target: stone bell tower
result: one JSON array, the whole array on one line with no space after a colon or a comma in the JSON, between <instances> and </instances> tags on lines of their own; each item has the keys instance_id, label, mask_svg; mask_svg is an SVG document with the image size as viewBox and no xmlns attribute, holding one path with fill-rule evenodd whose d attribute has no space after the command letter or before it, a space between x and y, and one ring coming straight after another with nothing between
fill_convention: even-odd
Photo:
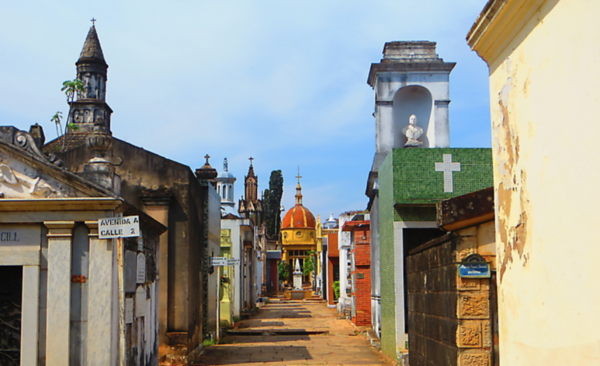
<instances>
[{"instance_id":1,"label":"stone bell tower","mask_svg":"<svg viewBox=\"0 0 600 366\"><path fill-rule=\"evenodd\" d=\"M95 26L93 25L89 31L82 50L79 59L76 63L77 69L77 78L83 82L83 91L77 93L76 97L73 101L69 102L70 108L67 124L73 124L76 128L68 128L67 132L83 132L87 133L93 131L96 120L101 119L106 129L110 132L111 128L110 121L112 110L106 102L106 92L107 72L108 66L105 60Z\"/></svg>"},{"instance_id":2,"label":"stone bell tower","mask_svg":"<svg viewBox=\"0 0 600 366\"><path fill-rule=\"evenodd\" d=\"M449 76L456 63L446 62L436 54L436 43L427 41L386 42L383 52L383 59L378 63L371 64L367 83L374 89L375 95L376 142L376 156L373 169L376 170L387 154L393 148L406 148L407 139L404 131L409 124L410 117L415 114L417 126L423 129L418 146L426 148L444 148L450 146L449 131Z\"/></svg>"}]
</instances>

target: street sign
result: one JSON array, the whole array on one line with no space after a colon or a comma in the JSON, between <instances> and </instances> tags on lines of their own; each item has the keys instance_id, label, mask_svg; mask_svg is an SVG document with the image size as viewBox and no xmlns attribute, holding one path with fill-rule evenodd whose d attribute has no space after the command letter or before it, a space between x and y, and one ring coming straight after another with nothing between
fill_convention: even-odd
<instances>
[{"instance_id":1,"label":"street sign","mask_svg":"<svg viewBox=\"0 0 600 366\"><path fill-rule=\"evenodd\" d=\"M241 264L239 259L229 259L226 257L211 257L210 260L210 264L213 266L232 266Z\"/></svg>"},{"instance_id":2,"label":"street sign","mask_svg":"<svg viewBox=\"0 0 600 366\"><path fill-rule=\"evenodd\" d=\"M227 264L227 257L211 257L210 260L210 264L213 266L226 266Z\"/></svg>"},{"instance_id":3,"label":"street sign","mask_svg":"<svg viewBox=\"0 0 600 366\"><path fill-rule=\"evenodd\" d=\"M458 265L459 277L464 278L489 278L491 275L490 270L490 266L488 263L474 262L464 262Z\"/></svg>"},{"instance_id":4,"label":"street sign","mask_svg":"<svg viewBox=\"0 0 600 366\"><path fill-rule=\"evenodd\" d=\"M227 261L227 265L230 266L235 266L240 264L240 259L228 259Z\"/></svg>"},{"instance_id":5,"label":"street sign","mask_svg":"<svg viewBox=\"0 0 600 366\"><path fill-rule=\"evenodd\" d=\"M113 217L100 219L98 220L99 232L99 239L108 239L128 237L140 237L139 220L139 216L129 216L127 217Z\"/></svg>"}]
</instances>

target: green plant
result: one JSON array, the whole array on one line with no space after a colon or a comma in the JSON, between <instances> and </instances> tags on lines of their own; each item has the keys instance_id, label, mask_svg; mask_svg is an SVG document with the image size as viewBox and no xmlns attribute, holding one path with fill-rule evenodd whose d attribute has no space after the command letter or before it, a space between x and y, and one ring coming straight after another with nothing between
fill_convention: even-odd
<instances>
[{"instance_id":1,"label":"green plant","mask_svg":"<svg viewBox=\"0 0 600 366\"><path fill-rule=\"evenodd\" d=\"M234 316L233 318L233 322L235 323L240 321L242 319L238 316Z\"/></svg>"},{"instance_id":2,"label":"green plant","mask_svg":"<svg viewBox=\"0 0 600 366\"><path fill-rule=\"evenodd\" d=\"M204 347L207 347L212 346L219 343L218 340L210 339L205 339L203 342Z\"/></svg>"},{"instance_id":3,"label":"green plant","mask_svg":"<svg viewBox=\"0 0 600 366\"><path fill-rule=\"evenodd\" d=\"M57 137L61 135L62 133L61 123L63 116L62 117L62 112L58 111L52 116L51 121L51 122L55 123L55 125L57 133Z\"/></svg>"},{"instance_id":4,"label":"green plant","mask_svg":"<svg viewBox=\"0 0 600 366\"><path fill-rule=\"evenodd\" d=\"M290 267L291 266L287 263L288 262L283 260L278 263L278 276L279 280L283 280L284 281L289 279Z\"/></svg>"},{"instance_id":5,"label":"green plant","mask_svg":"<svg viewBox=\"0 0 600 366\"><path fill-rule=\"evenodd\" d=\"M315 252L313 251L307 251L307 253L308 257L304 259L302 271L304 276L306 276L313 272L315 268L314 263L314 256Z\"/></svg>"},{"instance_id":6,"label":"green plant","mask_svg":"<svg viewBox=\"0 0 600 366\"><path fill-rule=\"evenodd\" d=\"M67 98L67 102L69 102L69 103L74 101L77 94L84 91L84 86L83 82L79 79L73 79L75 80L70 80L64 81L62 85L61 91L64 91Z\"/></svg>"},{"instance_id":7,"label":"green plant","mask_svg":"<svg viewBox=\"0 0 600 366\"><path fill-rule=\"evenodd\" d=\"M337 300L340 296L340 281L334 281L333 283L334 299L336 299Z\"/></svg>"},{"instance_id":8,"label":"green plant","mask_svg":"<svg viewBox=\"0 0 600 366\"><path fill-rule=\"evenodd\" d=\"M275 239L279 237L281 220L281 200L283 192L283 178L281 170L273 170L271 174L269 182L269 189L266 189L263 196L265 221L266 225L266 231L268 238Z\"/></svg>"}]
</instances>

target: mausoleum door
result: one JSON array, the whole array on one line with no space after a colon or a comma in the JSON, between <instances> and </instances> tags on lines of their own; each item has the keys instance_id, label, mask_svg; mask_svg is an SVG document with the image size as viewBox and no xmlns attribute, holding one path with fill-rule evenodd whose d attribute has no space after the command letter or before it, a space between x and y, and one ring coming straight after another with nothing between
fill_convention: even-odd
<instances>
[{"instance_id":1,"label":"mausoleum door","mask_svg":"<svg viewBox=\"0 0 600 366\"><path fill-rule=\"evenodd\" d=\"M22 297L23 293L22 288L23 275L22 266L0 266L0 365L7 366L20 366L21 338L21 313Z\"/></svg>"}]
</instances>

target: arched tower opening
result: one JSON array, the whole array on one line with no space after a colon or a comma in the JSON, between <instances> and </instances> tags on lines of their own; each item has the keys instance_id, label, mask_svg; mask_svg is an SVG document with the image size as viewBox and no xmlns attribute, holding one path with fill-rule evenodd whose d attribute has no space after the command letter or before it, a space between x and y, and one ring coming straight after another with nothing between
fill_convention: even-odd
<instances>
[{"instance_id":1,"label":"arched tower opening","mask_svg":"<svg viewBox=\"0 0 600 366\"><path fill-rule=\"evenodd\" d=\"M393 100L393 119L394 147L399 148L403 148L407 140L402 131L404 127L408 126L409 117L414 114L417 118L417 125L423 129L423 134L420 139L423 143L423 147L430 147L428 136L430 123L433 119L432 110L433 112L433 100L431 92L427 88L416 85L410 85L401 88L395 94Z\"/></svg>"}]
</instances>

